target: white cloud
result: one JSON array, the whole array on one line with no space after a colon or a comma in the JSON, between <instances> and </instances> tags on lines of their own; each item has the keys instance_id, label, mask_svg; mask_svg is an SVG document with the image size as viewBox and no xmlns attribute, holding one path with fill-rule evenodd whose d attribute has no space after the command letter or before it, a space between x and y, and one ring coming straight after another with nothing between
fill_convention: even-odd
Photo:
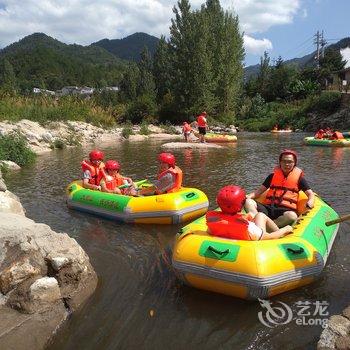
<instances>
[{"instance_id":1,"label":"white cloud","mask_svg":"<svg viewBox=\"0 0 350 350\"><path fill-rule=\"evenodd\" d=\"M345 66L345 68L346 68L350 67L350 47L348 47L342 50L340 50L340 52L343 58L343 60L346 60L347 62Z\"/></svg>"},{"instance_id":2,"label":"white cloud","mask_svg":"<svg viewBox=\"0 0 350 350\"><path fill-rule=\"evenodd\" d=\"M255 55L259 55L263 54L264 51L267 51L272 50L273 47L271 41L265 38L260 40L247 35L244 35L244 45L247 53L253 54Z\"/></svg>"},{"instance_id":3,"label":"white cloud","mask_svg":"<svg viewBox=\"0 0 350 350\"><path fill-rule=\"evenodd\" d=\"M0 0L0 48L35 32L43 32L66 43L76 43L85 45L104 38L121 38L136 32L143 32L160 37L161 34L169 35L170 20L173 16L172 9L176 4L176 0L45 0ZM256 40L251 37L252 34L265 31L273 26L291 23L300 8L300 0L221 0L221 5L226 9L234 9L239 16L242 30L249 35L247 42L247 50L257 50L258 45L268 48L271 43L267 39ZM191 8L198 8L206 0L191 0Z\"/></svg>"},{"instance_id":4,"label":"white cloud","mask_svg":"<svg viewBox=\"0 0 350 350\"><path fill-rule=\"evenodd\" d=\"M282 25L292 23L294 16L297 15L300 6L300 0L226 0L222 2L227 4L229 7L231 2L235 11L239 16L242 29L249 34L267 31L271 26Z\"/></svg>"}]
</instances>

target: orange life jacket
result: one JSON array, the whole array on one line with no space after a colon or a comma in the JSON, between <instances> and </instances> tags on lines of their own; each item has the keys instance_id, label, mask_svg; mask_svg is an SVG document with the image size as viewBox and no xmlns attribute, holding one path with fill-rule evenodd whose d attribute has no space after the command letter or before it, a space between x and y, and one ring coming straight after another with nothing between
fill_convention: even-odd
<instances>
[{"instance_id":1,"label":"orange life jacket","mask_svg":"<svg viewBox=\"0 0 350 350\"><path fill-rule=\"evenodd\" d=\"M198 127L205 127L207 126L207 122L205 117L203 116L205 115L200 114L202 115L199 115L197 119Z\"/></svg>"},{"instance_id":2,"label":"orange life jacket","mask_svg":"<svg viewBox=\"0 0 350 350\"><path fill-rule=\"evenodd\" d=\"M215 236L232 239L241 240L251 240L248 229L249 223L252 219L250 215L245 215L238 213L233 215L225 214L219 211L208 211L206 215L206 220L209 231L210 234Z\"/></svg>"},{"instance_id":3,"label":"orange life jacket","mask_svg":"<svg viewBox=\"0 0 350 350\"><path fill-rule=\"evenodd\" d=\"M321 131L317 131L314 137L316 139L323 139L324 137L324 135L325 133Z\"/></svg>"},{"instance_id":4,"label":"orange life jacket","mask_svg":"<svg viewBox=\"0 0 350 350\"><path fill-rule=\"evenodd\" d=\"M84 160L83 162L82 160L81 166L84 173L87 170L89 170L91 174L91 179L89 179L89 183L95 185L99 186L101 180L104 176L105 175L104 168L104 163L102 162L101 161L98 167L97 167L93 165L90 161Z\"/></svg>"},{"instance_id":5,"label":"orange life jacket","mask_svg":"<svg viewBox=\"0 0 350 350\"><path fill-rule=\"evenodd\" d=\"M163 177L169 173L173 175L175 178L174 184L173 187L167 190L167 193L171 193L180 190L180 189L182 185L182 181L183 175L182 171L179 167L175 166L174 168L171 167L164 171L158 175L158 180L159 180Z\"/></svg>"},{"instance_id":6,"label":"orange life jacket","mask_svg":"<svg viewBox=\"0 0 350 350\"><path fill-rule=\"evenodd\" d=\"M335 140L344 139L344 137L342 133L338 131L335 131L330 138L330 139Z\"/></svg>"},{"instance_id":7,"label":"orange life jacket","mask_svg":"<svg viewBox=\"0 0 350 350\"><path fill-rule=\"evenodd\" d=\"M104 183L105 181L106 188L110 190L114 190L115 188L124 184L123 179L123 178L119 173L114 176L107 174L103 177Z\"/></svg>"},{"instance_id":8,"label":"orange life jacket","mask_svg":"<svg viewBox=\"0 0 350 350\"><path fill-rule=\"evenodd\" d=\"M296 211L297 210L297 206L299 194L299 185L298 187L300 177L303 175L303 171L297 167L294 167L292 171L286 177L280 167L276 167L274 171L273 176L270 187L267 193L264 203L269 205L273 204L279 206L289 208Z\"/></svg>"},{"instance_id":9,"label":"orange life jacket","mask_svg":"<svg viewBox=\"0 0 350 350\"><path fill-rule=\"evenodd\" d=\"M183 126L183 132L190 132L192 130L191 126L187 123L186 122Z\"/></svg>"}]
</instances>

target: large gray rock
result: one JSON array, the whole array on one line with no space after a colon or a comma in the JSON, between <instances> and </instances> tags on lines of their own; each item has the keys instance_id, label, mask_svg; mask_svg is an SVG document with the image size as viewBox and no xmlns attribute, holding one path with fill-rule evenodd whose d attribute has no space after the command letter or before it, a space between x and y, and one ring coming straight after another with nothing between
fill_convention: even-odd
<instances>
[{"instance_id":1,"label":"large gray rock","mask_svg":"<svg viewBox=\"0 0 350 350\"><path fill-rule=\"evenodd\" d=\"M0 212L5 213L13 213L25 216L25 211L22 205L16 195L15 195L9 191L5 190L7 191L0 191Z\"/></svg>"},{"instance_id":2,"label":"large gray rock","mask_svg":"<svg viewBox=\"0 0 350 350\"><path fill-rule=\"evenodd\" d=\"M49 226L36 223L24 216L7 212L0 212L0 337L0 345L6 344L6 349L42 349L50 338L55 330L66 318L69 313L75 311L95 290L97 283L97 277L86 254L76 241L64 233L57 233L51 230ZM25 342L20 338L25 334L30 334ZM19 338L19 343L12 342Z\"/></svg>"}]
</instances>

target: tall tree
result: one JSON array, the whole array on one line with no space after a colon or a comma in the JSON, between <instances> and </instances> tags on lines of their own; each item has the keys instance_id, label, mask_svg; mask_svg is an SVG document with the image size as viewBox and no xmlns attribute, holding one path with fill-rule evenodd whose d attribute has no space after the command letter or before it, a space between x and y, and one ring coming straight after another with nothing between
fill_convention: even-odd
<instances>
[{"instance_id":1,"label":"tall tree","mask_svg":"<svg viewBox=\"0 0 350 350\"><path fill-rule=\"evenodd\" d=\"M157 94L157 98L158 102L162 101L165 95L169 93L171 89L171 73L170 52L168 44L166 41L164 36L161 36L160 40L157 47L154 57L153 68L153 72Z\"/></svg>"},{"instance_id":2,"label":"tall tree","mask_svg":"<svg viewBox=\"0 0 350 350\"><path fill-rule=\"evenodd\" d=\"M151 55L147 47L145 46L141 53L141 59L139 63L138 62L139 73L138 95L146 95L151 96L155 98L155 84L153 76L153 65Z\"/></svg>"},{"instance_id":3,"label":"tall tree","mask_svg":"<svg viewBox=\"0 0 350 350\"><path fill-rule=\"evenodd\" d=\"M133 63L130 63L127 70L125 72L120 84L120 92L123 100L128 101L132 101L136 99L138 94L138 92L139 76L140 76L138 67Z\"/></svg>"},{"instance_id":4,"label":"tall tree","mask_svg":"<svg viewBox=\"0 0 350 350\"><path fill-rule=\"evenodd\" d=\"M194 61L195 53L193 48L194 46L194 39L192 22L193 15L191 12L190 5L188 0L179 0L176 7L174 5L173 12L175 16L171 21L169 45L170 44L172 75L172 94L179 113L184 113L188 114L191 107L192 82L193 78L192 62Z\"/></svg>"},{"instance_id":5,"label":"tall tree","mask_svg":"<svg viewBox=\"0 0 350 350\"><path fill-rule=\"evenodd\" d=\"M257 79L258 93L260 93L263 97L264 99L268 93L268 84L270 76L271 67L270 66L270 58L267 52L265 50L264 55L264 56L260 58L260 68L259 73Z\"/></svg>"},{"instance_id":6,"label":"tall tree","mask_svg":"<svg viewBox=\"0 0 350 350\"><path fill-rule=\"evenodd\" d=\"M221 61L218 79L218 85L219 113L221 113L228 117L232 117L237 111L237 103L242 91L243 79L243 66L242 62L244 58L243 39L242 35L239 30L239 22L238 17L226 12L224 19L224 27L223 38L220 53L221 51Z\"/></svg>"}]
</instances>

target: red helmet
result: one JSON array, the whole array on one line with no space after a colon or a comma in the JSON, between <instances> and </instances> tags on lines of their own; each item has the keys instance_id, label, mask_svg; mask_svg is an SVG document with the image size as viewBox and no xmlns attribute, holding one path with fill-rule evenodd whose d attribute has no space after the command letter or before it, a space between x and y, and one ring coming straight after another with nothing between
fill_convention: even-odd
<instances>
[{"instance_id":1,"label":"red helmet","mask_svg":"<svg viewBox=\"0 0 350 350\"><path fill-rule=\"evenodd\" d=\"M295 151L288 149L283 150L280 154L279 158L279 162L281 162L282 156L285 155L292 155L294 159L295 165L297 164L297 153Z\"/></svg>"},{"instance_id":2,"label":"red helmet","mask_svg":"<svg viewBox=\"0 0 350 350\"><path fill-rule=\"evenodd\" d=\"M158 160L161 162L165 163L172 167L174 167L176 161L174 155L170 153L160 153L158 156Z\"/></svg>"},{"instance_id":3,"label":"red helmet","mask_svg":"<svg viewBox=\"0 0 350 350\"><path fill-rule=\"evenodd\" d=\"M91 161L96 160L101 160L101 162L104 158L104 153L98 150L94 150L89 153L89 157Z\"/></svg>"},{"instance_id":4,"label":"red helmet","mask_svg":"<svg viewBox=\"0 0 350 350\"><path fill-rule=\"evenodd\" d=\"M120 170L120 165L118 161L112 160L108 160L105 164L105 169L108 170Z\"/></svg>"},{"instance_id":5,"label":"red helmet","mask_svg":"<svg viewBox=\"0 0 350 350\"><path fill-rule=\"evenodd\" d=\"M246 193L241 187L233 185L229 185L222 188L219 192L216 198L217 203L224 214L235 214L241 210L243 206L246 199Z\"/></svg>"}]
</instances>

